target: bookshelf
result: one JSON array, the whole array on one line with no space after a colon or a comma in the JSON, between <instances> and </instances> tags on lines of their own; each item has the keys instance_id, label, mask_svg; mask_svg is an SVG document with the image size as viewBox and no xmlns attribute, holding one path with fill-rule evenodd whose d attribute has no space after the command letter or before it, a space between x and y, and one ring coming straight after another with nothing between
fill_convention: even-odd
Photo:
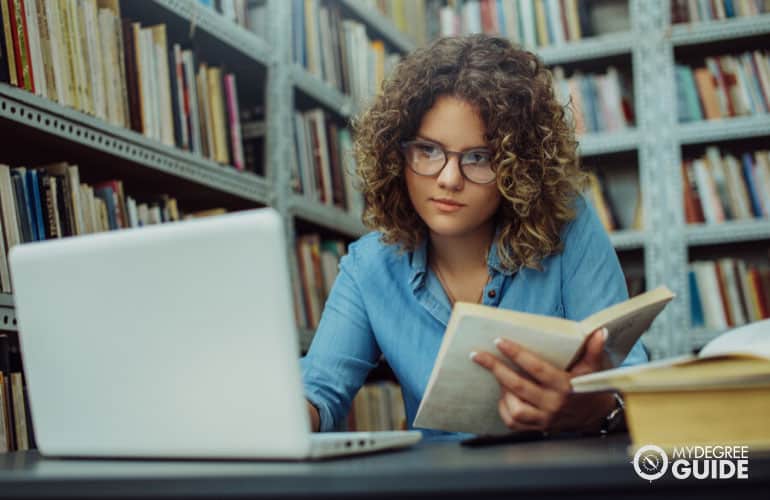
<instances>
[{"instance_id":1,"label":"bookshelf","mask_svg":"<svg viewBox=\"0 0 770 500\"><path fill-rule=\"evenodd\" d=\"M250 99L265 103L266 140L264 164L272 166L264 177L222 166L203 157L161 143L9 85L0 84L0 121L3 129L14 129L14 135L54 138L70 147L74 161L81 153L114 159L136 171L150 171L185 186L184 191L205 193L206 199L239 208L273 205L285 218L289 253L293 255L297 226L312 226L352 240L366 232L358 217L338 208L317 203L293 193L287 165L293 154L293 131L287 131L294 110L319 106L342 121L351 118L358 110L352 99L292 61L291 1L269 0L267 5L270 21L266 38L259 37L198 2L183 0L152 0L126 9L141 22L166 22L178 32L191 32L213 42L209 56L216 55L241 69L248 63L257 77L265 80ZM587 157L626 153L636 156L646 231L622 230L609 235L618 252L632 251L642 254L647 289L666 283L680 298L672 303L645 338L655 358L685 352L714 333L690 332L686 268L689 247L770 239L770 222L731 222L717 226L689 227L683 223L680 168L682 146L770 136L770 118L764 116L737 117L718 121L679 124L671 110L676 108L674 69L676 48L767 35L770 31L770 15L671 26L669 1L628 0L631 29L535 50L548 65L593 65L606 61L628 60L632 71L637 126L620 132L591 134L580 137L580 153ZM390 50L405 53L416 45L384 16L357 0L338 0L342 14L366 25L369 36L382 39ZM0 310L12 315L12 296L0 294ZM312 337L312 330L301 330L301 347L306 348ZM290 260L291 272L296 276L297 264L295 256Z\"/></svg>"}]
</instances>

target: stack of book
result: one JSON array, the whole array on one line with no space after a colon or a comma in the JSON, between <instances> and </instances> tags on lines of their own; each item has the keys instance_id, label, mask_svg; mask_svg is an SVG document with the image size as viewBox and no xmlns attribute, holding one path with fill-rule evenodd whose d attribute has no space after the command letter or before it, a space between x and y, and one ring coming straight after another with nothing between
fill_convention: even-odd
<instances>
[{"instance_id":1,"label":"stack of book","mask_svg":"<svg viewBox=\"0 0 770 500\"><path fill-rule=\"evenodd\" d=\"M696 23L705 21L722 20L737 17L748 17L770 12L770 6L767 2L752 0L671 0L671 16L672 24L679 23Z\"/></svg>"},{"instance_id":2,"label":"stack of book","mask_svg":"<svg viewBox=\"0 0 770 500\"><path fill-rule=\"evenodd\" d=\"M737 55L710 56L705 58L705 65L694 68L680 64L676 65L676 81L678 104L678 116L680 122L711 120L730 117L756 115L766 113L770 110L770 52L755 50Z\"/></svg>"},{"instance_id":3,"label":"stack of book","mask_svg":"<svg viewBox=\"0 0 770 500\"><path fill-rule=\"evenodd\" d=\"M344 242L340 240L322 240L319 234L306 234L296 238L296 249L299 272L298 280L294 283L295 316L299 327L314 329L320 321L322 310L338 272L338 268L340 260L347 250Z\"/></svg>"},{"instance_id":4,"label":"stack of book","mask_svg":"<svg viewBox=\"0 0 770 500\"><path fill-rule=\"evenodd\" d=\"M343 17L338 4L322 5L319 0L294 0L292 4L293 40L293 60L312 73L353 98L356 105L364 105L370 97L377 94L382 81L400 59L400 55L387 52L383 41L369 38L365 25Z\"/></svg>"},{"instance_id":5,"label":"stack of book","mask_svg":"<svg viewBox=\"0 0 770 500\"><path fill-rule=\"evenodd\" d=\"M33 168L20 167L13 168L0 164L0 206L2 210L0 221L0 290L8 293L12 292L7 261L7 251L17 244L118 229L179 220L180 215L176 199L163 195L146 203L139 203L133 198L125 194L122 181L114 179L92 185L81 183L78 166L62 162Z\"/></svg>"},{"instance_id":6,"label":"stack of book","mask_svg":"<svg viewBox=\"0 0 770 500\"><path fill-rule=\"evenodd\" d=\"M693 327L704 327L714 330L724 330L730 327L738 326L770 317L770 266L766 263L761 265L751 264L739 259L731 258L723 258L715 261L694 261L689 266L688 271L691 307L691 322Z\"/></svg>"},{"instance_id":7,"label":"stack of book","mask_svg":"<svg viewBox=\"0 0 770 500\"><path fill-rule=\"evenodd\" d=\"M115 125L130 128L164 144L188 150L223 164L230 164L241 170L244 166L235 75L197 60L193 52L177 43L169 46L165 24L146 26L121 17L119 0L82 0L68 1L12 0L0 3L4 36L0 36L0 50L6 62L0 65L0 80L102 119Z\"/></svg>"},{"instance_id":8,"label":"stack of book","mask_svg":"<svg viewBox=\"0 0 770 500\"><path fill-rule=\"evenodd\" d=\"M567 78L563 68L558 66L553 69L554 89L559 99L565 106L569 105L570 116L577 134L621 131L633 126L634 116L632 87L630 75L619 72L614 66L609 66L605 74L585 74L577 71Z\"/></svg>"},{"instance_id":9,"label":"stack of book","mask_svg":"<svg viewBox=\"0 0 770 500\"><path fill-rule=\"evenodd\" d=\"M18 343L11 343L7 334L0 334L0 453L32 449L36 447L29 408L26 385L22 374L20 362L21 360L19 351L17 347Z\"/></svg>"},{"instance_id":10,"label":"stack of book","mask_svg":"<svg viewBox=\"0 0 770 500\"><path fill-rule=\"evenodd\" d=\"M598 372L573 378L571 382L574 391L579 393L620 390L625 400L625 412L633 448L654 444L668 450L684 447L703 446L748 446L752 452L770 448L770 428L767 424L767 415L770 410L770 321L764 321L730 331L709 342L696 356L685 356L634 366Z\"/></svg>"},{"instance_id":11,"label":"stack of book","mask_svg":"<svg viewBox=\"0 0 770 500\"><path fill-rule=\"evenodd\" d=\"M770 218L770 151L745 152L738 157L729 153L722 155L717 146L708 146L704 157L686 160L682 162L683 196L686 223L706 223L713 224L735 219Z\"/></svg>"},{"instance_id":12,"label":"stack of book","mask_svg":"<svg viewBox=\"0 0 770 500\"><path fill-rule=\"evenodd\" d=\"M405 409L400 386L390 381L377 382L365 384L354 397L347 421L347 431L372 431L405 430L407 426Z\"/></svg>"},{"instance_id":13,"label":"stack of book","mask_svg":"<svg viewBox=\"0 0 770 500\"><path fill-rule=\"evenodd\" d=\"M629 27L627 1L603 2L593 2L577 0L467 0L460 2L450 2L447 6L443 1L426 0L424 8L428 12L421 17L407 17L408 2L393 1L385 1L385 13L391 16L398 27L402 19L413 20L425 27L423 33L407 30L418 43L439 37L475 33L483 33L503 36L530 49L539 47L558 46L608 32L627 31ZM422 24L421 18L428 23Z\"/></svg>"},{"instance_id":14,"label":"stack of book","mask_svg":"<svg viewBox=\"0 0 770 500\"><path fill-rule=\"evenodd\" d=\"M295 158L293 163L292 182L294 191L302 194L313 201L335 206L357 215L361 215L363 208L362 196L355 186L355 163L353 158L351 134L348 128L342 128L329 118L326 112L319 108L308 111L294 113Z\"/></svg>"}]
</instances>

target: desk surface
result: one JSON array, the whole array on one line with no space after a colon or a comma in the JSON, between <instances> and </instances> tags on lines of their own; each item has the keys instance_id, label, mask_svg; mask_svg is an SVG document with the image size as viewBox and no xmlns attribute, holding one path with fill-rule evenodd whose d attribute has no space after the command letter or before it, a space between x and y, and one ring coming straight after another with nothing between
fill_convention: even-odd
<instances>
[{"instance_id":1,"label":"desk surface","mask_svg":"<svg viewBox=\"0 0 770 500\"><path fill-rule=\"evenodd\" d=\"M481 448L467 448L453 442L426 442L406 450L318 462L188 461L94 460L46 459L33 452L18 452L0 456L0 497L127 497L160 498L183 497L306 497L321 498L395 496L445 497L449 495L476 497L483 493L489 498L537 492L539 497L596 497L622 494L626 498L638 495L659 494L663 488L673 493L677 489L701 496L722 497L729 492L730 497L750 496L761 490L764 496L770 483L770 455L751 454L748 480L675 480L669 475L651 484L635 475L627 449L629 442L626 434L607 438L582 438L503 445Z\"/></svg>"}]
</instances>

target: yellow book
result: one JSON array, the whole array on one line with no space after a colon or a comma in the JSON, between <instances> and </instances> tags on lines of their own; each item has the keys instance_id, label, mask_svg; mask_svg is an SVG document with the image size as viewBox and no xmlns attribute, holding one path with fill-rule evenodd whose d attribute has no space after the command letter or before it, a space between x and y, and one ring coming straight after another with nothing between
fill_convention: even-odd
<instances>
[{"instance_id":1,"label":"yellow book","mask_svg":"<svg viewBox=\"0 0 770 500\"><path fill-rule=\"evenodd\" d=\"M641 335L674 296L666 287L660 287L600 311L579 322L556 317L519 312L482 305L459 302L455 304L424 395L413 424L414 427L480 434L504 434L509 432L498 413L499 386L495 378L486 370L468 359L472 351L498 352L494 342L495 338L508 338L560 369L568 369L582 354L586 339L597 329L606 327L608 331L603 365L607 367L620 365Z\"/></svg>"},{"instance_id":2,"label":"yellow book","mask_svg":"<svg viewBox=\"0 0 770 500\"><path fill-rule=\"evenodd\" d=\"M12 86L19 86L23 87L23 83L20 85L17 78L17 71L15 59L13 52L13 43L10 19L9 18L9 11L7 1L0 1L0 8L2 13L4 36L5 36L7 52L6 57L8 62L10 82Z\"/></svg>"},{"instance_id":3,"label":"yellow book","mask_svg":"<svg viewBox=\"0 0 770 500\"><path fill-rule=\"evenodd\" d=\"M546 13L544 4L545 0L534 0L535 6L535 13L537 32L537 38L539 46L544 47L549 46L549 41L547 23Z\"/></svg>"},{"instance_id":4,"label":"yellow book","mask_svg":"<svg viewBox=\"0 0 770 500\"><path fill-rule=\"evenodd\" d=\"M668 449L685 446L730 445L747 445L756 448L770 449L770 428L767 424L767 417L770 412L770 320L764 320L732 330L718 337L705 346L697 356L691 355L658 361L642 365L599 372L574 378L572 384L575 392L592 392L616 390L622 392L626 403L626 417L634 449L650 443Z\"/></svg>"},{"instance_id":5,"label":"yellow book","mask_svg":"<svg viewBox=\"0 0 770 500\"><path fill-rule=\"evenodd\" d=\"M224 108L224 100L222 88L222 75L221 68L216 67L212 67L207 70L208 96L211 113L211 132L213 133L214 145L214 160L221 164L229 164L230 162L227 139L227 135L226 120Z\"/></svg>"}]
</instances>

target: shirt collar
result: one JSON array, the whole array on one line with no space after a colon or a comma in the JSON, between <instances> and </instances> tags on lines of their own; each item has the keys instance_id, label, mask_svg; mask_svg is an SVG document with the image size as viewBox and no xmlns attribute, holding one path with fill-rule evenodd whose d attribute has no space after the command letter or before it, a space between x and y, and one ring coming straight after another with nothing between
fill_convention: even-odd
<instances>
[{"instance_id":1,"label":"shirt collar","mask_svg":"<svg viewBox=\"0 0 770 500\"><path fill-rule=\"evenodd\" d=\"M427 236L420 241L414 251L410 253L411 261L411 271L410 280L413 290L417 288L424 282L424 278L427 267ZM500 273L507 276L513 275L513 271L505 268L501 264L497 250L497 244L500 232L500 226L497 225L494 238L490 247L487 259L488 267L492 276L496 273Z\"/></svg>"}]
</instances>

